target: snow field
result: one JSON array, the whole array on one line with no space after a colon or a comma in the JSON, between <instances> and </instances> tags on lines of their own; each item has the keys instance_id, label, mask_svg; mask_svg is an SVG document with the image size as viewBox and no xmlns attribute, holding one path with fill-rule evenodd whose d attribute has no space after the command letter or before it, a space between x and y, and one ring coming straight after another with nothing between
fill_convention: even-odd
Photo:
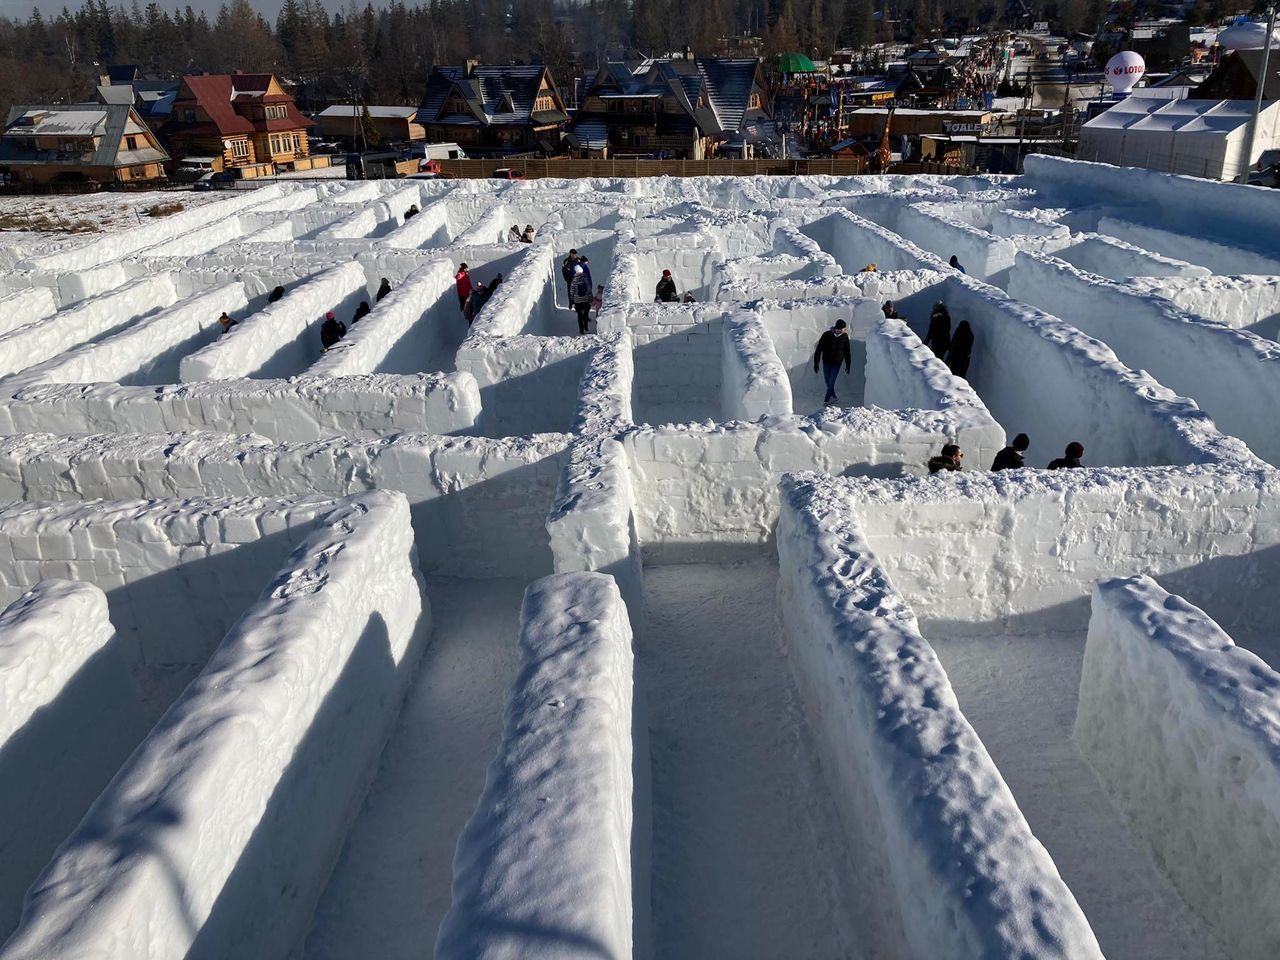
<instances>
[{"instance_id":1,"label":"snow field","mask_svg":"<svg viewBox=\"0 0 1280 960\"><path fill-rule=\"evenodd\" d=\"M615 957L629 956L632 944L633 721L631 628L614 580L601 574L573 573L539 579L526 590L520 629L521 668L507 696L505 733L476 812L460 836L455 857L452 907L442 923L436 957L559 957L586 944ZM531 885L545 888L537 899L528 896Z\"/></svg>"},{"instance_id":2,"label":"snow field","mask_svg":"<svg viewBox=\"0 0 1280 960\"><path fill-rule=\"evenodd\" d=\"M0 956L98 956L136 950L155 957L223 956L245 951L274 956L291 948L306 930L323 881L374 771L372 759L385 739L425 639L429 615L421 613L421 586L403 497L375 492L343 503L304 541L117 776L32 888L21 925ZM145 851L125 857L142 835L148 839Z\"/></svg>"},{"instance_id":3,"label":"snow field","mask_svg":"<svg viewBox=\"0 0 1280 960\"><path fill-rule=\"evenodd\" d=\"M1280 932L1268 904L1276 897L1274 863L1280 841L1280 817L1273 785L1280 775L1280 676L1255 655L1238 647L1206 614L1146 577L1100 580L1094 589L1075 734L1080 749L1189 904L1211 924L1232 958L1272 957Z\"/></svg>"}]
</instances>

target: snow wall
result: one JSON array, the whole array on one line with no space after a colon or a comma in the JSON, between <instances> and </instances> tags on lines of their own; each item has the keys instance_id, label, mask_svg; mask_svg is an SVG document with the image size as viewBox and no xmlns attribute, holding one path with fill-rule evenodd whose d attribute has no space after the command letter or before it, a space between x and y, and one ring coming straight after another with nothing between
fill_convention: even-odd
<instances>
[{"instance_id":1,"label":"snow wall","mask_svg":"<svg viewBox=\"0 0 1280 960\"><path fill-rule=\"evenodd\" d=\"M1232 959L1270 960L1280 942L1280 921L1272 907L1280 893L1280 878L1274 867L1280 848L1280 676L1256 655L1240 648L1201 610L1164 590L1148 577L1102 580L1094 586L1074 739L1119 807L1144 839L1189 906L1210 924Z\"/></svg>"},{"instance_id":2,"label":"snow wall","mask_svg":"<svg viewBox=\"0 0 1280 960\"><path fill-rule=\"evenodd\" d=\"M1127 284L1140 293L1164 297L1189 313L1208 318L1238 330L1245 330L1273 340L1280 340L1280 276L1215 276L1207 278L1184 279L1163 277L1155 278L1133 278Z\"/></svg>"},{"instance_id":3,"label":"snow wall","mask_svg":"<svg viewBox=\"0 0 1280 960\"><path fill-rule=\"evenodd\" d=\"M153 958L286 957L295 952L367 788L429 630L404 497L379 491L352 499L333 510L297 550L225 639L199 677L186 689L92 807L29 893L20 928L0 952L4 960L55 956L65 959L142 955ZM271 705L289 704L283 715Z\"/></svg>"},{"instance_id":4,"label":"snow wall","mask_svg":"<svg viewBox=\"0 0 1280 960\"><path fill-rule=\"evenodd\" d=\"M865 406L892 410L905 409L942 410L969 414L975 427L983 423L992 428L992 436L1003 436L1003 430L994 420L968 381L951 373L950 368L919 340L903 320L886 318L881 315L867 340Z\"/></svg>"},{"instance_id":5,"label":"snow wall","mask_svg":"<svg viewBox=\"0 0 1280 960\"><path fill-rule=\"evenodd\" d=\"M632 648L627 612L613 579L598 573L569 573L542 578L527 588L521 613L519 671L506 697L505 730L476 810L461 833L454 860L452 904L441 925L435 953L440 960L512 957L542 958L565 957L589 943L593 952L619 960L632 957L633 925L632 831L634 814L632 764Z\"/></svg>"},{"instance_id":6,"label":"snow wall","mask_svg":"<svg viewBox=\"0 0 1280 960\"><path fill-rule=\"evenodd\" d=\"M7 333L27 324L36 322L54 314L57 308L53 291L46 287L33 287L0 297L0 333Z\"/></svg>"},{"instance_id":7,"label":"snow wall","mask_svg":"<svg viewBox=\"0 0 1280 960\"><path fill-rule=\"evenodd\" d=\"M577 391L587 365L600 340L594 335L575 337L555 337L528 335L493 336L471 333L458 349L456 359L458 369L471 376L478 385L484 412L484 430L491 436L511 436L542 432L562 432L570 428L577 402Z\"/></svg>"},{"instance_id":8,"label":"snow wall","mask_svg":"<svg viewBox=\"0 0 1280 960\"><path fill-rule=\"evenodd\" d=\"M432 573L475 578L543 575L554 569L545 527L566 458L569 438L559 435L496 440L404 434L365 441L336 439L307 443L271 442L260 436L142 434L127 438L109 435L64 437L30 435L0 438L0 497L46 500L83 500L129 496L153 497L351 495L374 489L398 490L408 496L422 569Z\"/></svg>"},{"instance_id":9,"label":"snow wall","mask_svg":"<svg viewBox=\"0 0 1280 960\"><path fill-rule=\"evenodd\" d=\"M338 436L372 438L403 431L436 434L473 434L481 414L479 389L469 373L448 374L392 375L384 374L343 377L303 377L286 380L224 380L155 387L130 387L105 384L36 386L6 398L0 390L0 433L111 433L212 431L230 433L257 433L283 442L298 442Z\"/></svg>"},{"instance_id":10,"label":"snow wall","mask_svg":"<svg viewBox=\"0 0 1280 960\"><path fill-rule=\"evenodd\" d=\"M753 309L740 309L724 315L722 322L721 420L752 420L769 415L784 415L792 413L792 397L790 380L764 323Z\"/></svg>"},{"instance_id":11,"label":"snow wall","mask_svg":"<svg viewBox=\"0 0 1280 960\"><path fill-rule=\"evenodd\" d=\"M1101 951L1083 914L1043 846L1035 838L985 748L962 713L940 662L919 632L914 615L889 580L859 530L857 516L840 500L840 481L813 473L784 477L778 535L779 599L786 641L850 848L861 853L860 873L874 878L877 896L860 897L860 926L874 942L873 953L930 960L942 957L1102 958ZM869 908L877 902L890 904L882 913Z\"/></svg>"},{"instance_id":12,"label":"snow wall","mask_svg":"<svg viewBox=\"0 0 1280 960\"><path fill-rule=\"evenodd\" d=\"M1184 312L1163 298L1140 294L1122 284L1082 271L1056 258L1020 253L1011 275L1009 295L1053 312L1085 333L1106 343L1123 363L1149 371L1162 384L1196 401L1222 429L1244 440L1260 456L1280 466L1280 433L1274 412L1280 408L1280 344Z\"/></svg>"},{"instance_id":13,"label":"snow wall","mask_svg":"<svg viewBox=\"0 0 1280 960\"><path fill-rule=\"evenodd\" d=\"M1132 277L1152 276L1205 277L1212 275L1208 268L1154 253L1134 245L1105 235L1086 233L1073 235L1071 244L1054 249L1053 255L1080 269L1104 276L1117 281Z\"/></svg>"},{"instance_id":14,"label":"snow wall","mask_svg":"<svg viewBox=\"0 0 1280 960\"><path fill-rule=\"evenodd\" d=\"M1191 467L1156 469L1009 470L995 474L962 472L917 479L841 481L841 492L857 515L865 535L892 581L926 623L959 635L1084 630L1088 620L1088 599L1095 579L1140 572L1159 577L1166 586L1194 599L1225 626L1254 625L1277 620L1274 592L1260 586L1280 579L1280 474L1265 468L1248 471L1233 468Z\"/></svg>"},{"instance_id":15,"label":"snow wall","mask_svg":"<svg viewBox=\"0 0 1280 960\"><path fill-rule=\"evenodd\" d=\"M0 841L4 867L0 875L0 939L7 938L18 922L25 890L141 738L149 726L138 704L126 661L109 618L106 595L91 583L49 579L39 582L0 614L0 701L6 705L0 724Z\"/></svg>"},{"instance_id":16,"label":"snow wall","mask_svg":"<svg viewBox=\"0 0 1280 960\"><path fill-rule=\"evenodd\" d=\"M287 291L284 297L239 324L207 346L183 358L180 364L180 378L183 383L246 377L268 378L293 376L303 372L322 354L319 332L327 311L333 311L338 319L349 325L357 304L368 297L365 271L359 263L347 263L316 276Z\"/></svg>"}]
</instances>

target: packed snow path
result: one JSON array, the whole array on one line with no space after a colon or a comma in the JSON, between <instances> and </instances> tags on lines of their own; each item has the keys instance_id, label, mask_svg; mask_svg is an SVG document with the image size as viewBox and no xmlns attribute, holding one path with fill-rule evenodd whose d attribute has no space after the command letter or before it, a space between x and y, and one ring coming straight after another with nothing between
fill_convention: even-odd
<instances>
[{"instance_id":1,"label":"packed snow path","mask_svg":"<svg viewBox=\"0 0 1280 960\"><path fill-rule=\"evenodd\" d=\"M196 202L172 216L68 238L9 233L0 253L0 602L0 638L2 851L15 851L0 891L0 960L113 955L121 941L154 958L410 956L605 956L1187 958L1273 958L1270 865L1280 858L1280 808L1245 781L1276 782L1280 741L1274 584L1280 575L1280 342L1279 193L1033 156L1025 176L281 183ZM1175 602L1090 611L1095 582L1139 575L1205 606L1197 633ZM1034 469L1081 441L1087 470L985 472L999 449L1025 431ZM845 320L851 363L827 406L813 350L836 320ZM580 336L563 270L572 247L600 300ZM926 336L938 303L974 333L967 359ZM1116 685L1078 698L1085 632ZM101 199L45 203L54 220L98 216ZM923 475L945 443L964 448L964 472ZM141 851L109 875L94 858L124 847ZM330 310L348 332L324 350L319 329ZM65 770L86 770L80 789L45 795ZM535 225L533 244L506 242L513 221ZM1198 838L1212 837L1212 870L1196 870ZM465 261L475 296L460 304L457 271ZM683 302L656 302L667 269ZM116 723L89 722L114 703Z\"/></svg>"}]
</instances>

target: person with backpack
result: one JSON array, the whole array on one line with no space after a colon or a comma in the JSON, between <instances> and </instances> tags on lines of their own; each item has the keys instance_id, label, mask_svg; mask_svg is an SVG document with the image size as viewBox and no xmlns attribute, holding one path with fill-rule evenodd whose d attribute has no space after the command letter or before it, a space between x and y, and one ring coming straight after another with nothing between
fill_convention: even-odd
<instances>
[{"instance_id":1,"label":"person with backpack","mask_svg":"<svg viewBox=\"0 0 1280 960\"><path fill-rule=\"evenodd\" d=\"M590 315L592 300L592 289L589 275L580 263L574 267L573 279L570 290L570 302L577 316L579 334L583 335L589 332Z\"/></svg>"},{"instance_id":2,"label":"person with backpack","mask_svg":"<svg viewBox=\"0 0 1280 960\"><path fill-rule=\"evenodd\" d=\"M333 312L329 311L325 314L325 319L321 326L320 335L323 351L338 343L344 337L347 330L345 324L337 320Z\"/></svg>"}]
</instances>

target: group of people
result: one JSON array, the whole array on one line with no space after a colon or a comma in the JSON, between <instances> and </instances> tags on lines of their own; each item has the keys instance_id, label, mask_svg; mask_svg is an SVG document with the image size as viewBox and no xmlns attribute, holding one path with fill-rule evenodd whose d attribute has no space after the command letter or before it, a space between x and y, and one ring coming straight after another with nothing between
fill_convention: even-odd
<instances>
[{"instance_id":1,"label":"group of people","mask_svg":"<svg viewBox=\"0 0 1280 960\"><path fill-rule=\"evenodd\" d=\"M469 327L503 281L503 276L499 271L487 284L481 281L473 280L467 263L460 264L454 278L460 308Z\"/></svg>"},{"instance_id":2,"label":"group of people","mask_svg":"<svg viewBox=\"0 0 1280 960\"><path fill-rule=\"evenodd\" d=\"M938 358L944 361L953 374L960 377L966 377L974 344L974 335L968 320L960 321L953 333L949 311L945 304L939 300L932 309L927 332L923 341L924 345L930 347Z\"/></svg>"},{"instance_id":3,"label":"group of people","mask_svg":"<svg viewBox=\"0 0 1280 960\"><path fill-rule=\"evenodd\" d=\"M522 233L517 224L513 224L509 229L507 236L508 242L515 243L533 243L535 235L535 228L531 225L526 225Z\"/></svg>"},{"instance_id":4,"label":"group of people","mask_svg":"<svg viewBox=\"0 0 1280 960\"><path fill-rule=\"evenodd\" d=\"M1030 446L1030 440L1027 434L1019 433L1010 444L998 452L991 466L992 472L1025 467L1025 454ZM930 473L949 471L958 471L962 469L963 452L958 444L947 444L942 447L940 454L930 459L927 464ZM1047 469L1054 470L1060 469L1079 468L1083 466L1081 459L1084 454L1084 447L1080 442L1073 441L1066 446L1063 456L1052 460L1047 464Z\"/></svg>"},{"instance_id":5,"label":"group of people","mask_svg":"<svg viewBox=\"0 0 1280 960\"><path fill-rule=\"evenodd\" d=\"M584 335L588 333L593 310L597 319L603 303L603 285L593 285L589 258L573 248L562 262L561 273L566 285L567 301L576 314L579 335Z\"/></svg>"}]
</instances>

